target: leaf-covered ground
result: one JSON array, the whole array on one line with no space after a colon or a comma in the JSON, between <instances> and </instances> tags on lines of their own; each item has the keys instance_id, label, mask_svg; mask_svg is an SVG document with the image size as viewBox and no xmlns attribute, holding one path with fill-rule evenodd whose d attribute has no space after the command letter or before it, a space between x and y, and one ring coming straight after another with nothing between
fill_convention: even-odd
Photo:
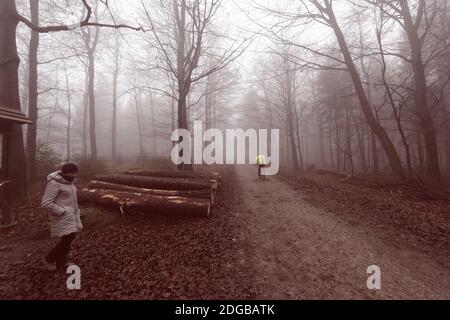
<instances>
[{"instance_id":1,"label":"leaf-covered ground","mask_svg":"<svg viewBox=\"0 0 450 320\"><path fill-rule=\"evenodd\" d=\"M389 243L400 248L408 248L423 252L431 256L439 262L450 268L450 192L446 190L437 192L420 185L413 181L403 184L399 184L394 181L390 181L389 177L370 176L352 177L348 179L343 175L321 170L298 173L288 170L283 170L281 174L285 181L300 193L306 195L309 202L324 209L356 226L362 226L372 230L374 237L382 238Z\"/></svg>"},{"instance_id":2,"label":"leaf-covered ground","mask_svg":"<svg viewBox=\"0 0 450 320\"><path fill-rule=\"evenodd\" d=\"M258 180L255 167L215 167L222 175L222 183L211 217L207 219L173 217L168 213L161 215L112 212L94 208L83 208L85 229L74 242L70 260L81 268L81 290L71 291L66 288L67 273L47 273L41 264L41 258L55 242L48 237L46 212L38 208L45 184L38 184L34 187L32 200L17 205L14 210L19 224L9 231L0 230L0 299L281 299L303 299L352 298L365 299L408 298L450 298L450 203L447 193L437 193L412 184L402 185L372 179L354 177L349 179L326 171L295 172L283 170L278 177L271 177L265 182ZM379 292L369 291L366 286L366 268L373 263L381 265L383 272L383 289Z\"/></svg>"},{"instance_id":3,"label":"leaf-covered ground","mask_svg":"<svg viewBox=\"0 0 450 320\"><path fill-rule=\"evenodd\" d=\"M68 275L64 273L50 273L43 270L40 260L45 252L54 244L54 240L50 240L46 229L47 217L45 211L38 208L44 185L36 186L32 201L15 209L19 225L7 233L3 232L0 243L0 299L7 299L209 299L239 299L252 298L252 272L250 267L245 261L245 253L236 249L235 239L240 227L235 217L235 211L239 206L232 167L222 171L223 182L210 218L206 219L171 217L169 213L165 216L134 214L123 216L118 213L89 208L83 208L85 230L73 243L70 261L81 267L82 290L74 291L67 290L66 281Z\"/></svg>"}]
</instances>

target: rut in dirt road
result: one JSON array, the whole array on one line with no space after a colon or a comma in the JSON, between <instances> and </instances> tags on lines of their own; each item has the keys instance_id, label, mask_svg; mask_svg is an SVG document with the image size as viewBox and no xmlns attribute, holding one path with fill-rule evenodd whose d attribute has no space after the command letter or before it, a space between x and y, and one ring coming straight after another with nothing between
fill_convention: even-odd
<instances>
[{"instance_id":1,"label":"rut in dirt road","mask_svg":"<svg viewBox=\"0 0 450 320\"><path fill-rule=\"evenodd\" d=\"M426 256L409 250L401 250L390 246L380 240L369 230L353 226L329 212L314 207L303 198L301 194L277 177L270 177L265 181L258 180L256 169L251 167L237 166L236 171L241 191L241 218L245 227L240 240L249 246L249 261L255 268L256 285L259 293L256 298L265 299L350 299L425 298L450 299L450 270L438 265ZM369 290L366 283L369 276L367 269L371 264L381 267L381 290Z\"/></svg>"}]
</instances>

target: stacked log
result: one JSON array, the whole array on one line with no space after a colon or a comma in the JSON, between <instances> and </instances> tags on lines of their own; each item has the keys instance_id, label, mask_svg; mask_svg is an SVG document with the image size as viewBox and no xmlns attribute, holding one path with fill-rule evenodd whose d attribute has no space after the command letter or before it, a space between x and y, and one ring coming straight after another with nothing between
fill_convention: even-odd
<instances>
[{"instance_id":1,"label":"stacked log","mask_svg":"<svg viewBox=\"0 0 450 320\"><path fill-rule=\"evenodd\" d=\"M89 189L94 190L92 189L123 191L134 193L140 193L152 195L165 196L175 196L192 198L196 198L209 199L212 205L214 201L215 192L207 189L203 190L171 190L151 189L135 187L130 186L121 184L107 182L94 180L88 184Z\"/></svg>"},{"instance_id":2,"label":"stacked log","mask_svg":"<svg viewBox=\"0 0 450 320\"><path fill-rule=\"evenodd\" d=\"M208 217L210 213L211 206L214 202L216 192L219 186L220 176L216 173L145 169L146 170L128 170L125 174L105 175L97 175L89 184L88 189L83 189L77 197L81 205L95 205L118 209L123 213L131 211L139 211L149 213L177 214Z\"/></svg>"},{"instance_id":3,"label":"stacked log","mask_svg":"<svg viewBox=\"0 0 450 320\"><path fill-rule=\"evenodd\" d=\"M182 197L176 196L167 196L151 195L144 193L127 192L111 190L84 189L78 196L78 200L81 205L97 205L114 209L119 209L123 214L131 210L149 213L179 214L193 216L208 217L210 213L211 204L208 199Z\"/></svg>"},{"instance_id":4,"label":"stacked log","mask_svg":"<svg viewBox=\"0 0 450 320\"><path fill-rule=\"evenodd\" d=\"M139 176L123 174L118 174L114 175L99 175L94 177L95 180L120 184L136 187L153 189L172 190L217 190L218 185L216 181L207 181L195 179L181 178L168 178L144 176Z\"/></svg>"},{"instance_id":5,"label":"stacked log","mask_svg":"<svg viewBox=\"0 0 450 320\"><path fill-rule=\"evenodd\" d=\"M132 175L143 176L159 177L172 178L184 178L199 179L220 181L220 174L213 172L200 172L186 171L182 171L163 169L131 169L127 171L126 170L126 174Z\"/></svg>"}]
</instances>

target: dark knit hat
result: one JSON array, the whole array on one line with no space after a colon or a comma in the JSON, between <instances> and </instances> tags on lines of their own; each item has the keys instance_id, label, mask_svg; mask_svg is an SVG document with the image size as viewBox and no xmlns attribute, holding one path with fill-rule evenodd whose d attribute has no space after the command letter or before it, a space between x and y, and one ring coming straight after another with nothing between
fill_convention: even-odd
<instances>
[{"instance_id":1,"label":"dark knit hat","mask_svg":"<svg viewBox=\"0 0 450 320\"><path fill-rule=\"evenodd\" d=\"M61 173L64 174L70 173L74 173L78 172L78 167L73 163L65 163L61 168Z\"/></svg>"}]
</instances>

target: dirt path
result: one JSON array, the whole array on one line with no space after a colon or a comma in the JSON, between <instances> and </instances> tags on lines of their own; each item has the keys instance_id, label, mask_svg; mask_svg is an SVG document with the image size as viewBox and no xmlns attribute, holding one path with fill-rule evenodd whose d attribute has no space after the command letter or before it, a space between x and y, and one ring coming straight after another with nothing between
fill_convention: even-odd
<instances>
[{"instance_id":1,"label":"dirt path","mask_svg":"<svg viewBox=\"0 0 450 320\"><path fill-rule=\"evenodd\" d=\"M238 214L245 227L238 240L248 252L248 262L255 266L255 284L259 292L256 298L265 299L363 299L371 298L380 299L398 298L411 299L450 299L450 271L434 262L427 256L412 251L395 248L381 240L370 230L354 226L324 210L315 208L304 199L299 192L294 190L279 178L273 176L267 181L259 181L256 176L256 169L242 166L235 169L238 177L241 198L239 202L241 210ZM367 277L366 270L369 265L378 265L381 269L381 290L368 290L366 285Z\"/></svg>"}]
</instances>

